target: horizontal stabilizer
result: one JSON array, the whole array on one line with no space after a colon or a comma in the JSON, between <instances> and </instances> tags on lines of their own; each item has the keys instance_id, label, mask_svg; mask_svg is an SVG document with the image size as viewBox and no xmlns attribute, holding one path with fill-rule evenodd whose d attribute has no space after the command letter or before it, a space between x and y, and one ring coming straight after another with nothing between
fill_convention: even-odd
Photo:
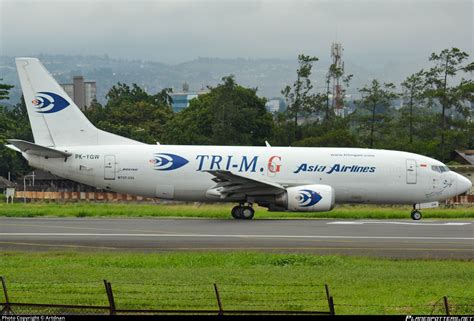
<instances>
[{"instance_id":1,"label":"horizontal stabilizer","mask_svg":"<svg viewBox=\"0 0 474 321\"><path fill-rule=\"evenodd\" d=\"M23 152L27 154L46 157L51 158L67 158L73 154L67 152L61 151L51 148L35 144L27 141L15 139L6 139L12 145L5 145L14 150Z\"/></svg>"}]
</instances>

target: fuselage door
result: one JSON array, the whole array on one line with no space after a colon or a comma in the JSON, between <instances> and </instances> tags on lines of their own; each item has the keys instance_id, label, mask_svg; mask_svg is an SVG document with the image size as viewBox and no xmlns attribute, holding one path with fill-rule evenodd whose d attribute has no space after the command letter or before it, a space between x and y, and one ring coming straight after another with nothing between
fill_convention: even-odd
<instances>
[{"instance_id":1,"label":"fuselage door","mask_svg":"<svg viewBox=\"0 0 474 321\"><path fill-rule=\"evenodd\" d=\"M416 184L417 182L417 175L416 160L415 160L410 159L406 160L406 183L409 184Z\"/></svg>"},{"instance_id":2,"label":"fuselage door","mask_svg":"<svg viewBox=\"0 0 474 321\"><path fill-rule=\"evenodd\" d=\"M107 180L115 180L116 166L116 164L115 155L105 155L104 160L104 179Z\"/></svg>"}]
</instances>

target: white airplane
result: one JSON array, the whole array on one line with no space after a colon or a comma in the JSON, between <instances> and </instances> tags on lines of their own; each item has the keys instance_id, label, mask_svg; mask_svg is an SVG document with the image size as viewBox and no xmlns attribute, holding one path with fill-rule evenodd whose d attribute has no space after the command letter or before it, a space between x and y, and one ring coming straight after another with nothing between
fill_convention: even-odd
<instances>
[{"instance_id":1,"label":"white airplane","mask_svg":"<svg viewBox=\"0 0 474 321\"><path fill-rule=\"evenodd\" d=\"M17 58L16 63L35 143L10 138L8 147L22 153L30 165L71 180L106 190L171 200L209 202L234 202L239 204L232 209L231 214L235 219L252 219L254 215L253 203L273 211L320 212L332 210L336 203L407 204L414 205L410 216L415 220L421 219L420 209L438 206L438 202L466 192L473 186L468 179L449 170L447 166L435 159L412 153L397 151L354 148L316 148L272 147L268 144L264 147L234 146L205 146L149 145L100 130L94 127L41 63L36 58Z\"/></svg>"}]
</instances>

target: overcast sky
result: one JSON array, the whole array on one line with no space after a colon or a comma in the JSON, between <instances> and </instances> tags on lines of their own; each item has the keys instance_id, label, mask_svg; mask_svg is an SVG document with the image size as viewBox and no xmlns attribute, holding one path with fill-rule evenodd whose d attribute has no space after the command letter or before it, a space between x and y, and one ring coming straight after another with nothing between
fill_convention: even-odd
<instances>
[{"instance_id":1,"label":"overcast sky","mask_svg":"<svg viewBox=\"0 0 474 321\"><path fill-rule=\"evenodd\" d=\"M107 0L53 1L0 0L1 55L23 56L41 53L58 54L107 54L112 57L128 58L177 63L201 57L244 58L294 58L302 52L324 58L329 57L330 43L336 40L343 43L346 56L358 57L366 61L401 61L413 59L427 58L431 52L453 46L457 46L472 55L473 43L473 1L466 0L426 1L393 1L385 0L363 1L350 0L344 1L331 0L325 1L182 1L111 1Z\"/></svg>"}]
</instances>

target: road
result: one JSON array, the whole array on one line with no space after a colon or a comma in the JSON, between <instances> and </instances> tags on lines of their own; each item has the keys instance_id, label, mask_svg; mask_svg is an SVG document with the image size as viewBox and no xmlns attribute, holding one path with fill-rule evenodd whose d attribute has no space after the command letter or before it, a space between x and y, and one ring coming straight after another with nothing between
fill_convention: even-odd
<instances>
[{"instance_id":1,"label":"road","mask_svg":"<svg viewBox=\"0 0 474 321\"><path fill-rule=\"evenodd\" d=\"M249 221L206 219L175 219L113 218L107 219L91 218L0 218L0 251L34 251L74 249L87 251L94 250L156 252L167 251L225 251L236 250L292 253L299 252L323 254L336 254L401 258L443 258L474 259L474 221L465 221L425 220L417 222L405 220L258 220Z\"/></svg>"}]
</instances>

